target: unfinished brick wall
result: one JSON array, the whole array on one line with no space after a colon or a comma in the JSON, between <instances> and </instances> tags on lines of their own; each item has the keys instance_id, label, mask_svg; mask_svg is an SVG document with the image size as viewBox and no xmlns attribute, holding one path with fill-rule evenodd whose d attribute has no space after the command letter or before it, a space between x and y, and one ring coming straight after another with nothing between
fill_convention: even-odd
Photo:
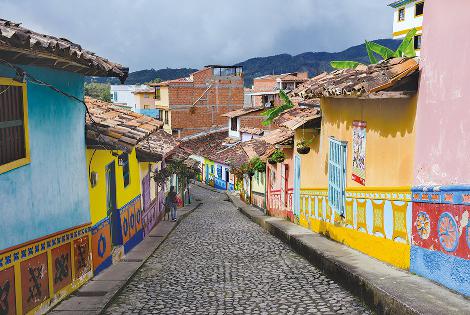
<instances>
[{"instance_id":1,"label":"unfinished brick wall","mask_svg":"<svg viewBox=\"0 0 470 315\"><path fill-rule=\"evenodd\" d=\"M193 81L172 82L169 86L169 102L172 115L172 129L176 129L180 130L180 136L184 136L189 135L203 131L213 126L227 126L227 118L221 115L242 108L244 103L244 95L243 76L218 77L212 75L212 69L204 69L197 72L192 75Z\"/></svg>"}]
</instances>

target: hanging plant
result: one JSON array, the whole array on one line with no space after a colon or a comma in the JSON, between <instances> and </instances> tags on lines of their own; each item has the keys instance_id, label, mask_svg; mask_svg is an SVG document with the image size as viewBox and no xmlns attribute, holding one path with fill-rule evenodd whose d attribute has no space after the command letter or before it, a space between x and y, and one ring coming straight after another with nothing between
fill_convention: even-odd
<instances>
[{"instance_id":1,"label":"hanging plant","mask_svg":"<svg viewBox=\"0 0 470 315\"><path fill-rule=\"evenodd\" d=\"M252 167L248 161L247 163L243 163L240 167L240 171L242 174L246 174L250 176L251 178L255 173Z\"/></svg>"},{"instance_id":2,"label":"hanging plant","mask_svg":"<svg viewBox=\"0 0 470 315\"><path fill-rule=\"evenodd\" d=\"M313 139L307 140L305 138L301 138L297 143L297 152L300 154L308 154L310 151L310 144L312 143Z\"/></svg>"},{"instance_id":3,"label":"hanging plant","mask_svg":"<svg viewBox=\"0 0 470 315\"><path fill-rule=\"evenodd\" d=\"M250 164L253 170L258 172L263 173L266 171L266 163L262 161L259 157L254 157L256 158L251 159L249 164Z\"/></svg>"},{"instance_id":4,"label":"hanging plant","mask_svg":"<svg viewBox=\"0 0 470 315\"><path fill-rule=\"evenodd\" d=\"M285 154L282 150L278 149L277 148L269 158L268 161L271 164L281 163L284 162L285 158Z\"/></svg>"}]
</instances>

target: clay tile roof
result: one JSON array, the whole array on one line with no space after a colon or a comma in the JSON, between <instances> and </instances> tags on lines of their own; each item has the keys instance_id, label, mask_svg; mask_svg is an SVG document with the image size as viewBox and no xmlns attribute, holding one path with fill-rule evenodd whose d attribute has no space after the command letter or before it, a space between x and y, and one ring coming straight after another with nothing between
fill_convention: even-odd
<instances>
[{"instance_id":1,"label":"clay tile roof","mask_svg":"<svg viewBox=\"0 0 470 315\"><path fill-rule=\"evenodd\" d=\"M339 96L358 97L367 96L377 92L386 90L399 84L401 80L410 76L418 71L419 63L417 58L392 58L379 63L367 66L359 66L355 69L348 69L336 70L330 73L323 73L307 81L289 94L294 97L299 97L305 100L323 97L332 97ZM417 88L417 76L415 82L412 86L413 91L404 91L407 92L415 92Z\"/></svg>"},{"instance_id":2,"label":"clay tile roof","mask_svg":"<svg viewBox=\"0 0 470 315\"><path fill-rule=\"evenodd\" d=\"M243 133L248 133L254 135L262 135L264 132L264 130L260 128L242 127L239 131Z\"/></svg>"},{"instance_id":3,"label":"clay tile roof","mask_svg":"<svg viewBox=\"0 0 470 315\"><path fill-rule=\"evenodd\" d=\"M229 112L222 115L222 116L230 118L233 118L243 116L247 114L259 111L261 111L267 109L263 106L259 107L256 107L244 108Z\"/></svg>"},{"instance_id":4,"label":"clay tile roof","mask_svg":"<svg viewBox=\"0 0 470 315\"><path fill-rule=\"evenodd\" d=\"M280 128L269 131L267 134L259 138L258 139L266 142L273 145L280 144L281 144L294 137L295 131L288 129L284 127L280 127Z\"/></svg>"},{"instance_id":5,"label":"clay tile roof","mask_svg":"<svg viewBox=\"0 0 470 315\"><path fill-rule=\"evenodd\" d=\"M285 127L291 130L295 130L306 123L321 117L321 113L320 108L298 107L294 107L284 112L278 117L273 121L274 125L281 127Z\"/></svg>"},{"instance_id":6,"label":"clay tile roof","mask_svg":"<svg viewBox=\"0 0 470 315\"><path fill-rule=\"evenodd\" d=\"M151 134L144 140L139 143L136 148L137 153L137 157L139 161L145 161L149 162L162 160L171 154L173 154L179 145L179 141L169 134L162 129L158 129Z\"/></svg>"},{"instance_id":7,"label":"clay tile roof","mask_svg":"<svg viewBox=\"0 0 470 315\"><path fill-rule=\"evenodd\" d=\"M207 158L211 158L217 152L224 148L223 144L228 136L228 128L220 128L213 130L209 130L205 132L187 137L181 139L182 145L183 148L196 155L202 156Z\"/></svg>"},{"instance_id":8,"label":"clay tile roof","mask_svg":"<svg viewBox=\"0 0 470 315\"><path fill-rule=\"evenodd\" d=\"M94 145L98 144L111 146L127 152L130 152L134 146L161 127L162 127L162 122L150 117L117 107L112 104L88 97L85 97L85 102L93 118L93 122L87 114L86 121L86 139L88 145Z\"/></svg>"},{"instance_id":9,"label":"clay tile roof","mask_svg":"<svg viewBox=\"0 0 470 315\"><path fill-rule=\"evenodd\" d=\"M81 46L66 39L38 33L22 27L20 23L15 23L4 19L0 19L0 49L2 52L2 58L12 63L27 64L33 63L37 65L54 68L66 71L75 72L91 76L101 76L118 77L123 83L127 77L129 69L121 65L108 60L82 48Z\"/></svg>"},{"instance_id":10,"label":"clay tile roof","mask_svg":"<svg viewBox=\"0 0 470 315\"><path fill-rule=\"evenodd\" d=\"M215 160L234 168L239 168L243 164L249 162L252 158L256 157L260 157L265 162L275 149L274 145L271 144L259 138L236 144L238 145L234 146L221 151L214 157L217 159Z\"/></svg>"}]
</instances>

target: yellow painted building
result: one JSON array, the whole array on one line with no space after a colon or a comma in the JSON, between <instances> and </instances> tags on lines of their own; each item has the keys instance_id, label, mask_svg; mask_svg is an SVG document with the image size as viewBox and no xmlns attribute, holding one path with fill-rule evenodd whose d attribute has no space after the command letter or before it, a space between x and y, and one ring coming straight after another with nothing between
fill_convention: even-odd
<instances>
[{"instance_id":1,"label":"yellow painted building","mask_svg":"<svg viewBox=\"0 0 470 315\"><path fill-rule=\"evenodd\" d=\"M163 129L170 134L172 134L171 117L171 113L169 103L169 89L167 85L163 84L155 84L155 108L159 110L159 118L164 124Z\"/></svg>"},{"instance_id":2,"label":"yellow painted building","mask_svg":"<svg viewBox=\"0 0 470 315\"><path fill-rule=\"evenodd\" d=\"M128 153L117 150L108 150L93 148L87 148L87 162L89 166L89 177L90 212L93 228L92 239L93 266L96 274L112 263L112 255L113 248L117 248L119 257L127 252L143 238L141 195L141 169L137 160L135 149Z\"/></svg>"},{"instance_id":3,"label":"yellow painted building","mask_svg":"<svg viewBox=\"0 0 470 315\"><path fill-rule=\"evenodd\" d=\"M412 214L411 193L415 139L415 122L417 99L416 93L393 92L374 97L320 97L320 106L322 115L320 128L296 129L295 145L302 139L311 140L309 154L296 154L300 169L299 216L299 223L315 232L321 233L332 239L400 268L408 269L410 264L411 218ZM336 162L342 165L338 168L344 172L333 172ZM336 190L340 197L335 204ZM344 156L339 161L334 158L337 156ZM345 179L338 181L338 176ZM336 189L339 185L344 188Z\"/></svg>"}]
</instances>

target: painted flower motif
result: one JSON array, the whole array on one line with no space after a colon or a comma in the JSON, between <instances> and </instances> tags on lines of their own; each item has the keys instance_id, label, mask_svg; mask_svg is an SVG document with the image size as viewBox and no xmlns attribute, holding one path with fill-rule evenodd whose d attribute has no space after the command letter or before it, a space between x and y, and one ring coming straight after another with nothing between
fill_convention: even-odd
<instances>
[{"instance_id":1,"label":"painted flower motif","mask_svg":"<svg viewBox=\"0 0 470 315\"><path fill-rule=\"evenodd\" d=\"M423 239L428 239L430 235L430 220L429 215L425 212L419 212L416 219L415 223L417 230L419 236Z\"/></svg>"},{"instance_id":2,"label":"painted flower motif","mask_svg":"<svg viewBox=\"0 0 470 315\"><path fill-rule=\"evenodd\" d=\"M445 211L440 217L438 224L438 230L439 240L442 246L446 251L450 252L454 251L457 247L458 243L458 228L457 224L455 220L451 214Z\"/></svg>"}]
</instances>

